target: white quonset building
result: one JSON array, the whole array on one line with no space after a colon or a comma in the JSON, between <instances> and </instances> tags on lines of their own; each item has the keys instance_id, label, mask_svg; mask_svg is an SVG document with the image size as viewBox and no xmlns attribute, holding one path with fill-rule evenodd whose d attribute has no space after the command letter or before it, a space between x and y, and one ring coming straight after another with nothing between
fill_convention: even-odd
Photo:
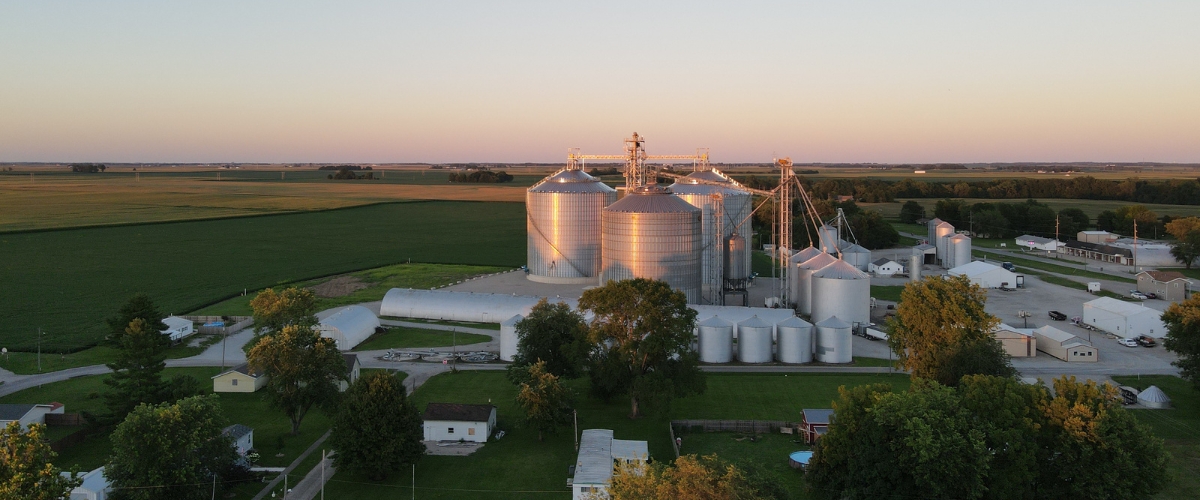
<instances>
[{"instance_id":1,"label":"white quonset building","mask_svg":"<svg viewBox=\"0 0 1200 500\"><path fill-rule=\"evenodd\" d=\"M1162 312L1139 305L1107 297L1103 297L1085 303L1083 307L1083 322L1104 331L1124 337L1135 337L1141 335L1146 335L1156 338L1162 338L1167 332L1161 318Z\"/></svg>"},{"instance_id":2,"label":"white quonset building","mask_svg":"<svg viewBox=\"0 0 1200 500\"><path fill-rule=\"evenodd\" d=\"M429 403L423 415L424 441L469 441L482 443L486 442L496 425L496 407L489 405L442 403Z\"/></svg>"},{"instance_id":3,"label":"white quonset building","mask_svg":"<svg viewBox=\"0 0 1200 500\"><path fill-rule=\"evenodd\" d=\"M523 315L517 314L500 323L500 352L499 356L502 361L512 361L518 352L519 344L519 337L517 331L516 325L524 319Z\"/></svg>"},{"instance_id":4,"label":"white quonset building","mask_svg":"<svg viewBox=\"0 0 1200 500\"><path fill-rule=\"evenodd\" d=\"M374 334L381 324L378 318L371 310L359 305L352 305L336 310L331 314L320 321L318 329L322 337L334 339L339 350L350 350Z\"/></svg>"},{"instance_id":5,"label":"white quonset building","mask_svg":"<svg viewBox=\"0 0 1200 500\"><path fill-rule=\"evenodd\" d=\"M951 276L966 276L972 283L984 288L1015 287L1017 282L1017 274L1000 267L983 261L976 261L952 268L947 273Z\"/></svg>"},{"instance_id":6,"label":"white quonset building","mask_svg":"<svg viewBox=\"0 0 1200 500\"><path fill-rule=\"evenodd\" d=\"M603 429L587 429L582 432L579 444L579 450L571 487L573 500L583 500L595 495L607 498L607 487L611 480L615 466L620 462L644 462L649 459L647 441L622 440L614 439L613 430Z\"/></svg>"}]
</instances>

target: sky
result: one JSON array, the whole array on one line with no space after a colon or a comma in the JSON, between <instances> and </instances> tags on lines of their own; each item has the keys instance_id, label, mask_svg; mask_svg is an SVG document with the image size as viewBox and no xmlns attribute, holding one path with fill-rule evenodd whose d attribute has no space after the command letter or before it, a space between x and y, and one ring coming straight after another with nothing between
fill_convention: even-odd
<instances>
[{"instance_id":1,"label":"sky","mask_svg":"<svg viewBox=\"0 0 1200 500\"><path fill-rule=\"evenodd\" d=\"M636 131L645 137L649 154L686 154L706 146L714 162L766 162L786 155L798 162L881 162L1135 161L1200 162L1200 5L1199 1L825 1L737 2L299 1L0 1L0 161L204 162L559 162L571 146L596 154L620 154L623 139Z\"/></svg>"}]
</instances>

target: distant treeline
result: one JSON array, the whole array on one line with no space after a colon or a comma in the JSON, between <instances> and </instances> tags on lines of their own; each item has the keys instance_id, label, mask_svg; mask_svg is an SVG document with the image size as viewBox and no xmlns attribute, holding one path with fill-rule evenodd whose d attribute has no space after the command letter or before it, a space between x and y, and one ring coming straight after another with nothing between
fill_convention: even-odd
<instances>
[{"instance_id":1,"label":"distant treeline","mask_svg":"<svg viewBox=\"0 0 1200 500\"><path fill-rule=\"evenodd\" d=\"M375 180L374 172L368 172L365 174L355 174L352 168L349 165L340 167L336 174L331 174L327 175L327 179L340 180L360 180L364 179L369 180ZM363 170L370 170L370 167L367 167Z\"/></svg>"},{"instance_id":2,"label":"distant treeline","mask_svg":"<svg viewBox=\"0 0 1200 500\"><path fill-rule=\"evenodd\" d=\"M499 171L477 170L477 171L458 173L449 173L449 182L487 183L500 183L513 181L514 177L503 171Z\"/></svg>"},{"instance_id":3,"label":"distant treeline","mask_svg":"<svg viewBox=\"0 0 1200 500\"><path fill-rule=\"evenodd\" d=\"M802 178L801 182L813 197L825 199L840 195L853 195L856 201L873 203L893 201L897 198L961 198L1008 199L1052 198L1125 201L1129 202L1186 205L1200 205L1200 180L1175 180L1150 181L1133 178L1122 180L1103 180L1088 176L1074 178L1036 179L1000 179L988 181L921 181L909 179L886 181L874 179L835 179L816 181ZM738 178L739 182L757 189L772 189L779 183L776 177L752 175Z\"/></svg>"},{"instance_id":4,"label":"distant treeline","mask_svg":"<svg viewBox=\"0 0 1200 500\"><path fill-rule=\"evenodd\" d=\"M347 165L325 165L318 168L318 170L334 170L339 171L344 170L351 171L368 170L372 170L372 166Z\"/></svg>"},{"instance_id":5,"label":"distant treeline","mask_svg":"<svg viewBox=\"0 0 1200 500\"><path fill-rule=\"evenodd\" d=\"M97 163L75 163L70 165L71 170L72 172L87 173L98 173L106 171L106 165Z\"/></svg>"},{"instance_id":6,"label":"distant treeline","mask_svg":"<svg viewBox=\"0 0 1200 500\"><path fill-rule=\"evenodd\" d=\"M620 169L613 167L608 168L594 168L590 169L587 173L593 176L615 175L619 175L622 173Z\"/></svg>"}]
</instances>

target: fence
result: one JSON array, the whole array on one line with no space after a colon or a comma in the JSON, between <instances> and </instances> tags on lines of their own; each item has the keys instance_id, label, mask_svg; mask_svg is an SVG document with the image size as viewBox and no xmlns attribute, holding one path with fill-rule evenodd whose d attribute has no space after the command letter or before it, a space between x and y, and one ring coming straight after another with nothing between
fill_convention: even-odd
<instances>
[{"instance_id":1,"label":"fence","mask_svg":"<svg viewBox=\"0 0 1200 500\"><path fill-rule=\"evenodd\" d=\"M89 428L83 427L75 432L51 442L50 447L54 452L59 453L85 440L89 432Z\"/></svg>"},{"instance_id":2,"label":"fence","mask_svg":"<svg viewBox=\"0 0 1200 500\"><path fill-rule=\"evenodd\" d=\"M797 424L785 421L737 420L671 420L672 434L678 429L688 432L734 432L752 434L762 434L779 432L780 428L794 428Z\"/></svg>"},{"instance_id":3,"label":"fence","mask_svg":"<svg viewBox=\"0 0 1200 500\"><path fill-rule=\"evenodd\" d=\"M84 424L84 420L80 413L65 413L59 414L49 413L44 416L45 420L45 425L50 426L76 426Z\"/></svg>"},{"instance_id":4,"label":"fence","mask_svg":"<svg viewBox=\"0 0 1200 500\"><path fill-rule=\"evenodd\" d=\"M196 329L197 333L202 334L210 334L223 335L235 333L249 326L253 323L253 318L249 316L181 316L182 318L187 319L199 324ZM227 324L223 327L214 327L202 326L206 323L219 321Z\"/></svg>"}]
</instances>

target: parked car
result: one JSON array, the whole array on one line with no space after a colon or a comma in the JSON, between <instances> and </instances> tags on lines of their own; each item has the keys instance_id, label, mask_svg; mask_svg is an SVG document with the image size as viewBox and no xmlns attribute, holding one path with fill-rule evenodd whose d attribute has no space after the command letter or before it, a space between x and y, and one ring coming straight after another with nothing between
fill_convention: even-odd
<instances>
[{"instance_id":1,"label":"parked car","mask_svg":"<svg viewBox=\"0 0 1200 500\"><path fill-rule=\"evenodd\" d=\"M1014 272L1016 271L1015 266L1010 262L1003 262L1002 265L1003 268L1009 271Z\"/></svg>"},{"instance_id":2,"label":"parked car","mask_svg":"<svg viewBox=\"0 0 1200 500\"><path fill-rule=\"evenodd\" d=\"M1148 299L1157 299L1159 298L1156 294L1151 292L1148 292L1144 294Z\"/></svg>"},{"instance_id":3,"label":"parked car","mask_svg":"<svg viewBox=\"0 0 1200 500\"><path fill-rule=\"evenodd\" d=\"M1058 311L1052 310L1048 313L1050 318L1056 321L1063 321L1067 319L1067 315Z\"/></svg>"},{"instance_id":4,"label":"parked car","mask_svg":"<svg viewBox=\"0 0 1200 500\"><path fill-rule=\"evenodd\" d=\"M1138 342L1131 338L1122 338L1118 340L1118 344L1128 347L1138 347Z\"/></svg>"},{"instance_id":5,"label":"parked car","mask_svg":"<svg viewBox=\"0 0 1200 500\"><path fill-rule=\"evenodd\" d=\"M1138 344L1144 347L1155 347L1157 344L1153 338L1146 335L1142 335L1135 338Z\"/></svg>"},{"instance_id":6,"label":"parked car","mask_svg":"<svg viewBox=\"0 0 1200 500\"><path fill-rule=\"evenodd\" d=\"M1144 300L1148 299L1147 295L1140 292L1135 291L1130 294L1131 297L1135 299Z\"/></svg>"}]
</instances>

